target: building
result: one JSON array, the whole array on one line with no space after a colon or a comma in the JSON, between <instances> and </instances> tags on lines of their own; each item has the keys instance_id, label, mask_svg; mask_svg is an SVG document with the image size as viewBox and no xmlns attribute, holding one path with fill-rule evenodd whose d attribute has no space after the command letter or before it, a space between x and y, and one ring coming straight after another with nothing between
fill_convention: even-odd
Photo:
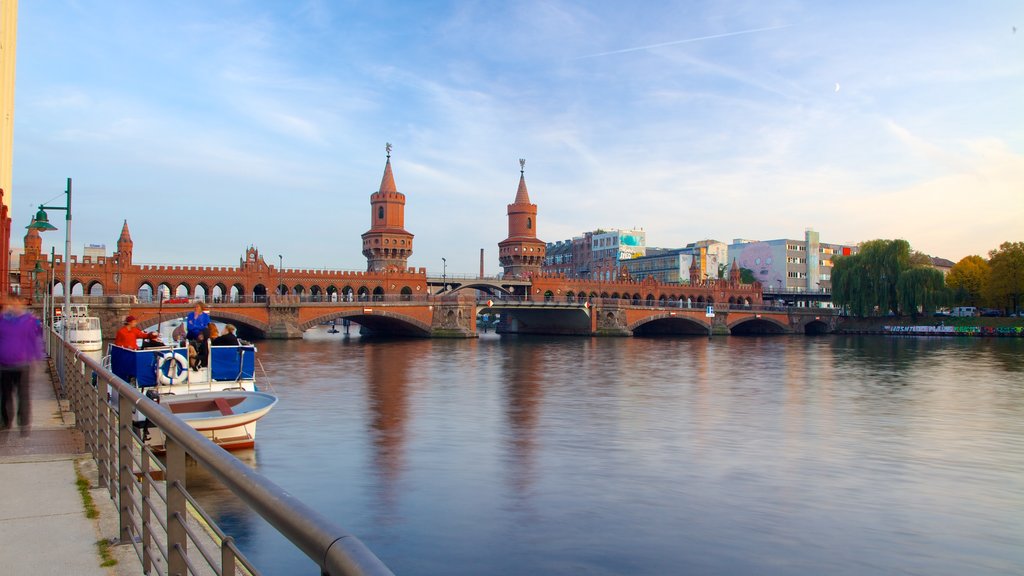
<instances>
[{"instance_id":1,"label":"building","mask_svg":"<svg viewBox=\"0 0 1024 576\"><path fill-rule=\"evenodd\" d=\"M649 277L664 283L690 283L691 269L695 260L699 279L725 279L728 270L727 247L725 243L714 240L702 240L678 249L646 248L647 255L622 261L622 267L626 269L633 278L640 280Z\"/></svg>"},{"instance_id":2,"label":"building","mask_svg":"<svg viewBox=\"0 0 1024 576\"><path fill-rule=\"evenodd\" d=\"M567 276L580 278L609 279L613 278L622 263L646 255L646 233L641 229L628 230L614 229L610 230L598 229L570 239L547 244L548 254L543 265L543 271L547 274L563 274Z\"/></svg>"},{"instance_id":3,"label":"building","mask_svg":"<svg viewBox=\"0 0 1024 576\"><path fill-rule=\"evenodd\" d=\"M833 244L820 242L819 233L808 228L803 239L781 239L762 241L736 239L728 247L728 261L738 261L739 267L751 270L755 281L761 282L765 292L831 292L831 282L832 260L834 256L855 254L859 250L856 245Z\"/></svg>"},{"instance_id":4,"label":"building","mask_svg":"<svg viewBox=\"0 0 1024 576\"><path fill-rule=\"evenodd\" d=\"M508 229L508 237L499 243L499 261L504 271L504 278L528 278L541 272L546 253L546 244L537 238L537 204L531 204L525 180L525 159L520 159L521 173L519 183L514 203L507 205Z\"/></svg>"},{"instance_id":5,"label":"building","mask_svg":"<svg viewBox=\"0 0 1024 576\"><path fill-rule=\"evenodd\" d=\"M0 296L8 294L11 290L12 284L16 287L18 281L11 278L11 254L10 250L13 147L15 82L18 0L0 0L0 274L9 281L0 283Z\"/></svg>"}]
</instances>

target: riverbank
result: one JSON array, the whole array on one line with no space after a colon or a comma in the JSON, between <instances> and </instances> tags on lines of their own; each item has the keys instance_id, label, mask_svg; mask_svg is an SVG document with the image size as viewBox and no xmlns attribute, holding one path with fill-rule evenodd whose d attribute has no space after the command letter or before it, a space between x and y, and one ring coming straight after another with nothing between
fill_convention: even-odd
<instances>
[{"instance_id":1,"label":"riverbank","mask_svg":"<svg viewBox=\"0 0 1024 576\"><path fill-rule=\"evenodd\" d=\"M877 334L881 335L904 334L947 336L991 336L1024 337L1024 318L985 317L920 317L915 319L908 317L897 318L893 317L874 317L864 318L844 317L839 320L835 333L840 334Z\"/></svg>"}]
</instances>

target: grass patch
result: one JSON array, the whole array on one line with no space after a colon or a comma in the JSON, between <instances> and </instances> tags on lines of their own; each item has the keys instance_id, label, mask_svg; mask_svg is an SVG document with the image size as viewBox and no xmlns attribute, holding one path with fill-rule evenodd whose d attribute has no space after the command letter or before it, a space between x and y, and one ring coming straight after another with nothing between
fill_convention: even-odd
<instances>
[{"instance_id":1,"label":"grass patch","mask_svg":"<svg viewBox=\"0 0 1024 576\"><path fill-rule=\"evenodd\" d=\"M101 567L108 567L116 565L119 562L112 556L111 551L112 542L109 540L103 539L96 542L102 562L101 563Z\"/></svg>"},{"instance_id":2,"label":"grass patch","mask_svg":"<svg viewBox=\"0 0 1024 576\"><path fill-rule=\"evenodd\" d=\"M92 497L90 491L91 486L89 480L83 476L76 461L75 466L75 471L77 479L76 484L77 488L82 499L86 517L90 519L98 518L99 514Z\"/></svg>"}]
</instances>

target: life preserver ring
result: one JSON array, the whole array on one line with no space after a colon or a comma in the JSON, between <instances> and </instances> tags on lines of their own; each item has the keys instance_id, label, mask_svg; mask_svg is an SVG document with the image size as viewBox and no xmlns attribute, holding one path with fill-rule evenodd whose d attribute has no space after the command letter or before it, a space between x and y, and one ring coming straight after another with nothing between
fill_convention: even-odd
<instances>
[{"instance_id":1,"label":"life preserver ring","mask_svg":"<svg viewBox=\"0 0 1024 576\"><path fill-rule=\"evenodd\" d=\"M188 368L188 360L180 354L176 353L165 353L160 358L157 364L157 371L156 375L159 383L165 385L171 385L182 380L187 376Z\"/></svg>"}]
</instances>

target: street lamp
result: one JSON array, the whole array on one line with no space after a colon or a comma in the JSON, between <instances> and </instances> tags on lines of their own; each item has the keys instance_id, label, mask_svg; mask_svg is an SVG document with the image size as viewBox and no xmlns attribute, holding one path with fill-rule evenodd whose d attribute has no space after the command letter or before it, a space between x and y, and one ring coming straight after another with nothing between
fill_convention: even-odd
<instances>
[{"instance_id":1,"label":"street lamp","mask_svg":"<svg viewBox=\"0 0 1024 576\"><path fill-rule=\"evenodd\" d=\"M280 253L279 256L278 283L279 281L278 292L282 295L286 293L282 286L282 279L281 281L283 266L283 257Z\"/></svg>"},{"instance_id":2,"label":"street lamp","mask_svg":"<svg viewBox=\"0 0 1024 576\"><path fill-rule=\"evenodd\" d=\"M62 327L62 335L66 340L68 327L67 316L70 312L71 292L71 235L72 213L71 209L72 203L72 179L67 177L66 202L65 207L40 205L37 213L33 221L27 228L44 232L58 229L49 223L46 210L61 210L66 212L66 233L64 258L65 266L64 305Z\"/></svg>"},{"instance_id":3,"label":"street lamp","mask_svg":"<svg viewBox=\"0 0 1024 576\"><path fill-rule=\"evenodd\" d=\"M447 287L446 284L446 258L442 257L443 268L442 283L442 287L441 292L445 291Z\"/></svg>"}]
</instances>

